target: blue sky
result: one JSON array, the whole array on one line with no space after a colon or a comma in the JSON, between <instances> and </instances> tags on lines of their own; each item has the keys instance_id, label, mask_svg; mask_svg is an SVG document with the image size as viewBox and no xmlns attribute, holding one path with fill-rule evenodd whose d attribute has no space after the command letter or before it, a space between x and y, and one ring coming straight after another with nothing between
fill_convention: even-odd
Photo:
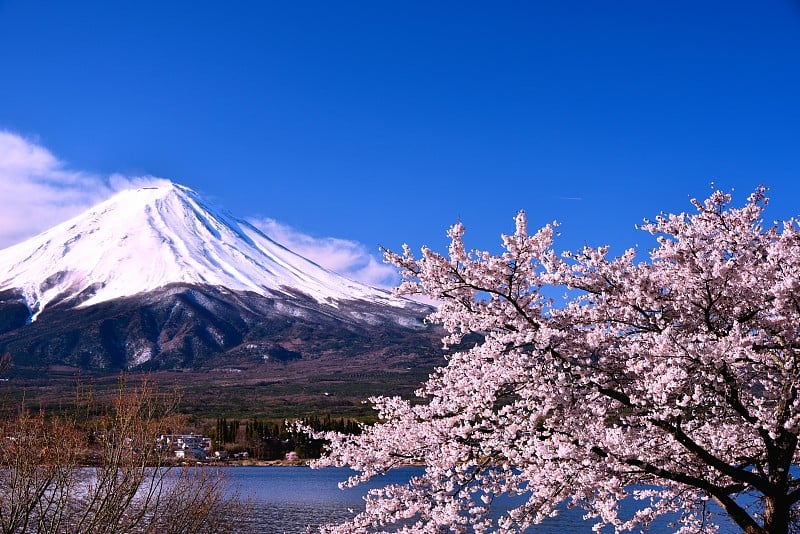
<instances>
[{"instance_id":1,"label":"blue sky","mask_svg":"<svg viewBox=\"0 0 800 534\"><path fill-rule=\"evenodd\" d=\"M652 242L632 228L646 216L690 209L688 197L708 195L711 182L734 191L740 203L759 182L769 186L772 203L767 217L781 219L800 214L800 4L799 0L614 2L462 1L133 2L0 0L0 131L0 245L9 244L79 210L141 176L165 177L193 188L236 215L260 219L290 244L319 259L329 257L340 270L373 278L381 273L364 263L380 244L396 249L404 242L444 249L446 228L458 219L466 224L468 245L496 250L500 233L513 230L513 214L525 208L534 227L556 219L562 222L559 249L610 243L616 251L638 242L649 248Z\"/></svg>"}]
</instances>

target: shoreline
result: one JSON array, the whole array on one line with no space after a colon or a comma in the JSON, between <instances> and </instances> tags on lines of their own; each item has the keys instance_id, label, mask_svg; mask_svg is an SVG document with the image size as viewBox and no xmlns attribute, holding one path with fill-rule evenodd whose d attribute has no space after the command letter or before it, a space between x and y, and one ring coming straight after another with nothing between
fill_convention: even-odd
<instances>
[{"instance_id":1,"label":"shoreline","mask_svg":"<svg viewBox=\"0 0 800 534\"><path fill-rule=\"evenodd\" d=\"M311 460L236 460L232 461L220 461L200 462L201 465L235 467L264 467L268 466L291 467L308 467Z\"/></svg>"}]
</instances>

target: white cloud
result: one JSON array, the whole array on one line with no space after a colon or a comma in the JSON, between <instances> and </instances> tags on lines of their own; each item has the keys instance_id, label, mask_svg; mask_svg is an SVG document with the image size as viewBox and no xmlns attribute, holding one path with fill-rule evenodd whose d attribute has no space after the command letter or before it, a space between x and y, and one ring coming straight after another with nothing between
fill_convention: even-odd
<instances>
[{"instance_id":1,"label":"white cloud","mask_svg":"<svg viewBox=\"0 0 800 534\"><path fill-rule=\"evenodd\" d=\"M291 250L330 270L366 284L378 287L394 287L399 281L399 275L394 267L380 262L370 253L365 245L351 240L329 237L316 238L270 218L261 218L248 221L271 238Z\"/></svg>"},{"instance_id":2,"label":"white cloud","mask_svg":"<svg viewBox=\"0 0 800 534\"><path fill-rule=\"evenodd\" d=\"M154 182L154 177L129 178L119 175L113 175L107 178L94 174L70 169L49 151L33 140L26 139L14 133L0 130L0 249L15 244L71 217L78 214L122 189Z\"/></svg>"}]
</instances>

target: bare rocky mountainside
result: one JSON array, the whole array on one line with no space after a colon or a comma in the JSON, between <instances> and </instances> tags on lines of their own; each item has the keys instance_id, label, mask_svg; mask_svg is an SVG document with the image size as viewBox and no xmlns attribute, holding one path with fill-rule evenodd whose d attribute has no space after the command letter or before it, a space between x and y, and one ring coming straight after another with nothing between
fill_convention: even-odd
<instances>
[{"instance_id":1,"label":"bare rocky mountainside","mask_svg":"<svg viewBox=\"0 0 800 534\"><path fill-rule=\"evenodd\" d=\"M60 382L69 383L77 373L101 383L123 371L178 383L205 400L196 407L207 411L241 409L237 404L262 401L262 406L286 405L357 406L357 397L394 390L410 391L434 366L442 363L439 334L423 322L429 308L337 275L283 247L251 225L214 209L189 189L168 182L160 186L125 191L81 215L0 253L0 352L12 354L11 379L1 387L46 392L54 399L61 396Z\"/></svg>"}]
</instances>

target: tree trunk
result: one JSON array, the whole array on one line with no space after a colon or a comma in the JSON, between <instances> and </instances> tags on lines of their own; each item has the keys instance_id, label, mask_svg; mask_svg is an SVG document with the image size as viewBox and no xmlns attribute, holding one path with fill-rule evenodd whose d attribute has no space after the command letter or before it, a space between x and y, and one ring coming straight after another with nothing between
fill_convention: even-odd
<instances>
[{"instance_id":1,"label":"tree trunk","mask_svg":"<svg viewBox=\"0 0 800 534\"><path fill-rule=\"evenodd\" d=\"M765 501L764 518L764 532L770 534L788 534L789 530L790 514L790 507L785 496L779 497L766 497Z\"/></svg>"}]
</instances>

